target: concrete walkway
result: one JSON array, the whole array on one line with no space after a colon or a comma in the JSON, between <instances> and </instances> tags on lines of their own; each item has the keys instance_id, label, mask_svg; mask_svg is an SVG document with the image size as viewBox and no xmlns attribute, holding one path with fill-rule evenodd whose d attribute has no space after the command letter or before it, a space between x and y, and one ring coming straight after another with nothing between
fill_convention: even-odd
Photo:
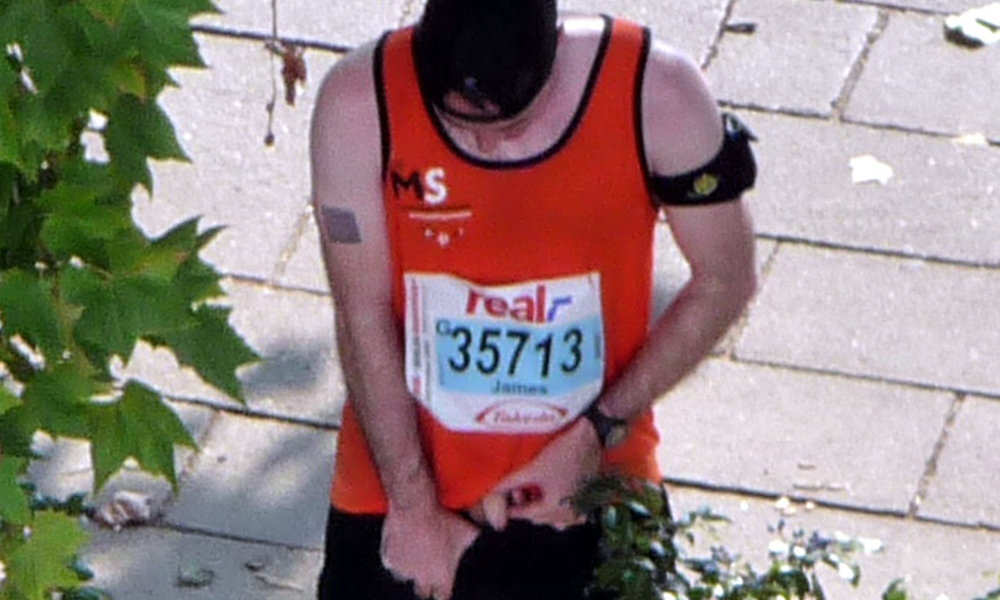
<instances>
[{"instance_id":1,"label":"concrete walkway","mask_svg":"<svg viewBox=\"0 0 1000 600\"><path fill-rule=\"evenodd\" d=\"M942 36L943 15L984 3L979 0L887 0L883 2L836 2L828 0L567 0L562 8L615 13L638 19L701 62L721 103L743 116L759 136L760 182L749 198L758 228L762 288L748 315L699 371L657 405L664 439L660 454L679 511L707 504L737 520L724 536L761 564L771 525L784 516L794 526L829 528L883 539L887 551L864 561L861 590L837 586L831 598L876 598L892 578L906 575L917 598L968 598L996 586L1000 560L1000 117L1000 45L974 51L952 45ZM203 215L203 225L228 225L206 255L225 274L235 325L266 360L242 373L250 402L244 409L213 392L162 354L143 348L129 368L166 392L202 443L200 454L181 453L182 491L175 499L166 485L127 471L109 488L150 492L159 516L150 526L115 532L96 529L88 557L102 585L120 599L310 599L319 564L334 444L345 391L333 341L332 310L308 202L307 126L319 81L338 53L418 15L417 0L279 0L279 34L307 43L308 85L295 107L276 106L274 148L263 146L274 71L262 41L272 30L268 0L222 0L224 14L200 19L199 43L210 70L176 72L181 88L163 100L194 163L156 165L156 199L137 198L135 214L152 234L192 215ZM46 490L59 494L87 488L91 480L84 446L62 441L51 448L52 460L35 468ZM661 307L680 288L687 273L664 227L658 248ZM866 154L892 167L895 175L885 183L852 183L851 159ZM753 34L735 32L738 23L756 24ZM774 505L783 495L793 500L782 513Z\"/></svg>"}]
</instances>

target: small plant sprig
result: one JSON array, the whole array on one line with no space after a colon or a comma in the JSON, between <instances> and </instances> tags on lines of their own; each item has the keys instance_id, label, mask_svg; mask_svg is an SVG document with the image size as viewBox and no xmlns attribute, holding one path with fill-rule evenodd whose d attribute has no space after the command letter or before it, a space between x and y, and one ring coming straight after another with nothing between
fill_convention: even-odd
<instances>
[{"instance_id":1,"label":"small plant sprig","mask_svg":"<svg viewBox=\"0 0 1000 600\"><path fill-rule=\"evenodd\" d=\"M665 490L661 485L606 475L591 481L572 499L576 510L597 521L601 528L603 561L596 570L589 592L592 596L617 600L827 600L816 570L825 566L857 588L862 574L855 557L881 551L882 542L868 538L852 538L838 532L833 535L796 529L789 531L782 520L772 531L778 536L769 543L767 550L770 565L760 572L739 556L720 546L713 546L699 554L697 531L712 533L718 524L729 522L728 518L705 508L675 520L670 513ZM893 581L882 595L882 600L909 600L903 580ZM999 588L973 600L1000 600Z\"/></svg>"}]
</instances>

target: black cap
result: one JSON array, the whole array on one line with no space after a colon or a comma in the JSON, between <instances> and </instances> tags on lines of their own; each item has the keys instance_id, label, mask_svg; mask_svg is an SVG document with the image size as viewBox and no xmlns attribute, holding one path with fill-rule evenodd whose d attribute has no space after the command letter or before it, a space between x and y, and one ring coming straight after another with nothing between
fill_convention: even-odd
<instances>
[{"instance_id":1,"label":"black cap","mask_svg":"<svg viewBox=\"0 0 1000 600\"><path fill-rule=\"evenodd\" d=\"M478 107L489 101L499 107L500 114L492 118L473 117L474 120L496 120L514 116L527 107L548 79L554 61L557 39L556 0L429 0L416 30L414 50L418 75L423 92L433 104L449 112L442 99L453 90Z\"/></svg>"}]
</instances>

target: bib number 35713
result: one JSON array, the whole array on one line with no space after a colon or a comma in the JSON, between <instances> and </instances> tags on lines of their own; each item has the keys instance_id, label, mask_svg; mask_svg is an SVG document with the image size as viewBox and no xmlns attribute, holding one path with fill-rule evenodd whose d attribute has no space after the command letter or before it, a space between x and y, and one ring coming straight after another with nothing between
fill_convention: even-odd
<instances>
[{"instance_id":1,"label":"bib number 35713","mask_svg":"<svg viewBox=\"0 0 1000 600\"><path fill-rule=\"evenodd\" d=\"M407 274L406 377L410 392L445 426L457 431L538 432L558 429L585 409L602 388L605 359L599 276L595 273L567 278L529 282L506 286L480 286L446 275Z\"/></svg>"}]
</instances>

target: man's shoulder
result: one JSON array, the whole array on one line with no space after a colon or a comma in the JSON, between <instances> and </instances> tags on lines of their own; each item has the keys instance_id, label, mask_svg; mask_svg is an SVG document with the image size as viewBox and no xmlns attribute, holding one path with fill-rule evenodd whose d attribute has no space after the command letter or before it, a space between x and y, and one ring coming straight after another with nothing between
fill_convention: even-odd
<instances>
[{"instance_id":1,"label":"man's shoulder","mask_svg":"<svg viewBox=\"0 0 1000 600\"><path fill-rule=\"evenodd\" d=\"M374 42L359 47L341 58L327 73L321 85L314 108L311 130L311 146L314 158L314 172L322 172L336 170L344 180L344 173L377 172L379 163L379 118L373 70Z\"/></svg>"},{"instance_id":2,"label":"man's shoulder","mask_svg":"<svg viewBox=\"0 0 1000 600\"><path fill-rule=\"evenodd\" d=\"M337 105L373 102L375 97L373 63L379 40L373 40L352 50L340 58L327 72L322 83L317 103L319 108L325 105Z\"/></svg>"},{"instance_id":3,"label":"man's shoulder","mask_svg":"<svg viewBox=\"0 0 1000 600\"><path fill-rule=\"evenodd\" d=\"M659 40L652 40L644 75L642 98L643 126L648 155L653 172L665 175L685 172L701 165L717 152L722 140L721 120L717 105L700 67L685 53Z\"/></svg>"}]
</instances>

